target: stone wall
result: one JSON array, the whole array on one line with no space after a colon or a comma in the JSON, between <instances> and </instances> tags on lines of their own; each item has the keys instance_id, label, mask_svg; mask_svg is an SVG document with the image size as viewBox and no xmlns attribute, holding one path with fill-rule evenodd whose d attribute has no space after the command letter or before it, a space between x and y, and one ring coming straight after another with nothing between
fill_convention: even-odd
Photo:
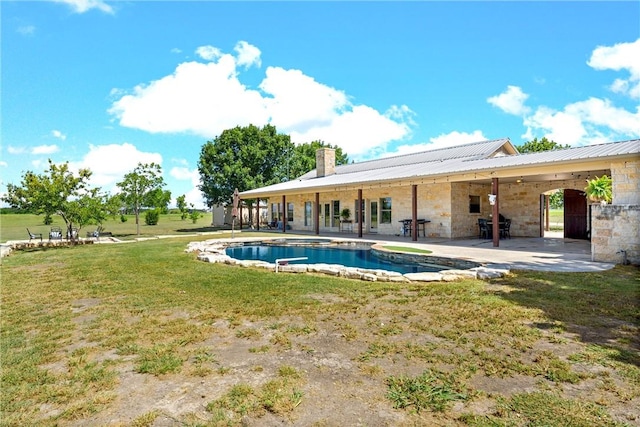
<instances>
[{"instance_id":1,"label":"stone wall","mask_svg":"<svg viewBox=\"0 0 640 427\"><path fill-rule=\"evenodd\" d=\"M612 204L623 204L636 205L640 204L640 159L636 161L612 162L611 167L611 175L613 182L613 186L612 190L613 196Z\"/></svg>"},{"instance_id":2,"label":"stone wall","mask_svg":"<svg viewBox=\"0 0 640 427\"><path fill-rule=\"evenodd\" d=\"M371 233L370 222L370 204L372 200L378 201L378 225L375 232L384 235L394 235L400 232L402 219L411 218L412 214L412 197L410 184L400 187L392 187L369 189L364 189L362 196L365 203L365 223L362 230L366 234ZM451 184L420 184L417 188L417 217L430 220L425 229L427 236L436 237L451 237L452 220L451 215ZM357 233L356 213L355 209L358 196L357 190L325 192L320 194L320 232L339 232L339 226L325 226L325 218L324 205L336 200L340 200L340 209L350 208L353 232ZM311 221L305 227L304 220L304 211L306 201L315 204L315 193L286 196L286 204L293 203L294 209L294 220L288 223L293 231L297 230L314 231L313 209ZM381 223L380 198L392 197L392 216L391 223ZM282 203L281 197L269 199L268 212L268 217L271 218L271 203Z\"/></svg>"},{"instance_id":3,"label":"stone wall","mask_svg":"<svg viewBox=\"0 0 640 427\"><path fill-rule=\"evenodd\" d=\"M627 262L640 266L640 205L607 205L593 204L592 209L592 228L591 247L592 261L611 262L619 264L623 263L626 255Z\"/></svg>"},{"instance_id":4,"label":"stone wall","mask_svg":"<svg viewBox=\"0 0 640 427\"><path fill-rule=\"evenodd\" d=\"M526 237L540 237L540 196L548 191L558 189L574 189L583 191L586 184L586 179L576 179L572 180L537 182L527 182L508 184L501 184L499 188L499 203L500 212L506 217L512 219L512 223L510 232L511 236Z\"/></svg>"},{"instance_id":5,"label":"stone wall","mask_svg":"<svg viewBox=\"0 0 640 427\"><path fill-rule=\"evenodd\" d=\"M456 183L418 184L417 189L417 216L432 221L425 226L427 237L456 238L476 237L478 233L477 218L489 218L492 208L488 200L488 195L491 191L491 185L465 182ZM584 190L586 179L577 178L573 180L538 182L506 183L500 184L500 212L506 217L512 219L511 233L512 237L540 237L540 195L555 188ZM392 223L380 224L380 212L377 233L383 235L399 234L401 220L412 216L412 203L411 184L405 186L363 189L362 196L365 201L365 221L363 232L368 235L371 231L369 221L370 201L388 197L392 197ZM335 200L340 200L340 209L348 207L351 211L353 233L357 233L357 228L355 208L358 195L357 190L325 192L320 194L320 232L339 232L339 227L325 226L324 205ZM286 196L286 202L294 204L294 221L289 223L292 230L314 231L313 215L308 225L304 226L304 216L305 202L315 203L315 193ZM480 196L480 213L470 213L470 196ZM278 197L270 200L269 203L281 203L282 199ZM269 219L271 209L269 204Z\"/></svg>"}]
</instances>

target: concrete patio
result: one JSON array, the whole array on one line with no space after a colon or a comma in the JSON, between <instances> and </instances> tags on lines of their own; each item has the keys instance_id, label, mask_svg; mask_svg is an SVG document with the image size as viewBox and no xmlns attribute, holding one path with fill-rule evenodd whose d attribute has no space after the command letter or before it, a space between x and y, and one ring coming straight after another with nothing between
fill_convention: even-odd
<instances>
[{"instance_id":1,"label":"concrete patio","mask_svg":"<svg viewBox=\"0 0 640 427\"><path fill-rule=\"evenodd\" d=\"M505 268L511 270L526 270L568 272L590 272L603 271L613 268L614 263L591 262L591 249L590 242L586 240L570 239L563 239L561 233L547 233L547 237L539 238L521 238L501 239L498 247L494 247L491 239L457 239L453 240L437 238L419 237L417 242L412 241L411 237L366 235L360 240L355 233L323 233L319 236L312 233L295 231L289 231L285 233L272 231L267 233L280 238L306 237L310 236L339 239L378 242L426 249L432 251L434 255L457 258L480 262L492 268Z\"/></svg>"}]
</instances>

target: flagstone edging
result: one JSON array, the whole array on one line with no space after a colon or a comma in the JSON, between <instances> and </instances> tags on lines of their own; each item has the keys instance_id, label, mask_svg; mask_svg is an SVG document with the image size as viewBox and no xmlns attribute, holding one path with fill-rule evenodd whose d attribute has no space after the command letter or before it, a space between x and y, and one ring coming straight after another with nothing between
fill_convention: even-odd
<instances>
[{"instance_id":1,"label":"flagstone edging","mask_svg":"<svg viewBox=\"0 0 640 427\"><path fill-rule=\"evenodd\" d=\"M408 273L404 274L385 270L348 267L337 264L325 264L321 263L311 264L296 264L278 265L278 272L295 273L318 273L347 278L367 281L396 282L446 282L467 279L489 279L501 277L509 273L508 269L491 268L484 266L479 266L467 269L448 269L437 272ZM197 259L204 262L217 263L247 267L261 268L276 272L275 264L257 260L239 260L226 255L227 246L241 244L241 242L227 242L214 239L196 242L190 242L184 252L197 254Z\"/></svg>"}]
</instances>

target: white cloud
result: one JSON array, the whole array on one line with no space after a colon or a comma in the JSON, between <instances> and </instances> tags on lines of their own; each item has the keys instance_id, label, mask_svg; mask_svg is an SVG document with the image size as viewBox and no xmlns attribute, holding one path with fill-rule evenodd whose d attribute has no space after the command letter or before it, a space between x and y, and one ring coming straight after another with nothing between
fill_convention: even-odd
<instances>
[{"instance_id":1,"label":"white cloud","mask_svg":"<svg viewBox=\"0 0 640 427\"><path fill-rule=\"evenodd\" d=\"M533 115L524 118L524 123L528 130L523 137L530 140L537 129L545 132L544 136L560 144L579 145L598 143L622 137L640 137L640 107L633 113L621 108L613 106L609 100L603 100L591 97L587 100L569 104L560 112L544 106L539 107Z\"/></svg>"},{"instance_id":2,"label":"white cloud","mask_svg":"<svg viewBox=\"0 0 640 427\"><path fill-rule=\"evenodd\" d=\"M63 3L68 5L72 8L75 13L84 13L92 9L97 9L105 13L111 14L115 13L114 12L113 8L102 0L53 0L54 2Z\"/></svg>"},{"instance_id":3,"label":"white cloud","mask_svg":"<svg viewBox=\"0 0 640 427\"><path fill-rule=\"evenodd\" d=\"M26 25L18 27L17 32L22 35L29 36L35 34L36 28L35 26L31 25Z\"/></svg>"},{"instance_id":4,"label":"white cloud","mask_svg":"<svg viewBox=\"0 0 640 427\"><path fill-rule=\"evenodd\" d=\"M407 106L393 107L383 113L365 105L354 105L344 92L316 81L299 70L289 70L271 66L266 69L264 78L256 90L247 88L240 80L238 66L260 65L260 50L245 42L239 42L235 48L238 57L223 53L213 46L200 46L197 51L199 56L211 61L206 63L186 62L178 65L173 74L134 88L130 94L124 94L118 89L111 90L116 99L109 111L121 125L151 132L188 132L211 139L226 129L253 124L260 126L268 123L277 127L279 132L290 134L294 142L309 142L317 139L340 146L351 156L367 152L376 147L383 147L390 141L403 139L411 133L412 112Z\"/></svg>"},{"instance_id":5,"label":"white cloud","mask_svg":"<svg viewBox=\"0 0 640 427\"><path fill-rule=\"evenodd\" d=\"M531 116L524 118L524 125L528 127L527 135L535 135L534 130L541 130L545 131L545 137L562 145L567 144L574 145L581 141L587 136L587 132L580 118L573 114L565 112L553 110L544 106L538 108L535 113Z\"/></svg>"},{"instance_id":6,"label":"white cloud","mask_svg":"<svg viewBox=\"0 0 640 427\"><path fill-rule=\"evenodd\" d=\"M407 144L398 146L393 152L384 153L383 157L402 155L443 148L447 148L468 143L479 142L487 140L488 138L484 136L483 132L479 130L476 130L471 133L455 131L446 134L442 134L429 140L431 142L407 145Z\"/></svg>"},{"instance_id":7,"label":"white cloud","mask_svg":"<svg viewBox=\"0 0 640 427\"><path fill-rule=\"evenodd\" d=\"M261 51L256 47L250 44L245 41L239 41L234 48L238 55L237 58L237 64L246 68L248 68L252 65L261 66L261 58L260 60Z\"/></svg>"},{"instance_id":8,"label":"white cloud","mask_svg":"<svg viewBox=\"0 0 640 427\"><path fill-rule=\"evenodd\" d=\"M66 140L66 135L61 132L62 131L56 130L52 130L51 135L52 133L52 136L61 140Z\"/></svg>"},{"instance_id":9,"label":"white cloud","mask_svg":"<svg viewBox=\"0 0 640 427\"><path fill-rule=\"evenodd\" d=\"M0 167L7 167L8 165L8 163L4 161L0 161Z\"/></svg>"},{"instance_id":10,"label":"white cloud","mask_svg":"<svg viewBox=\"0 0 640 427\"><path fill-rule=\"evenodd\" d=\"M91 183L108 191L113 191L115 188L115 184L123 179L124 175L132 171L140 163L151 163L162 164L162 156L158 153L152 153L139 151L135 146L129 143L113 144L97 146L90 145L89 151L82 160L73 164L73 169L87 168L92 171Z\"/></svg>"},{"instance_id":11,"label":"white cloud","mask_svg":"<svg viewBox=\"0 0 640 427\"><path fill-rule=\"evenodd\" d=\"M587 64L597 70L613 70L618 71L625 70L629 72L629 79L616 79L610 88L615 92L626 94L634 99L640 99L640 39L629 43L621 43L610 46L598 46L593 52Z\"/></svg>"},{"instance_id":12,"label":"white cloud","mask_svg":"<svg viewBox=\"0 0 640 427\"><path fill-rule=\"evenodd\" d=\"M195 176L197 178L196 185L199 181L199 173L197 169L191 170L187 167L173 167L170 171L170 176L171 176L179 180L193 180Z\"/></svg>"},{"instance_id":13,"label":"white cloud","mask_svg":"<svg viewBox=\"0 0 640 427\"><path fill-rule=\"evenodd\" d=\"M177 54L182 53L182 50L178 48L173 48L169 51L172 53Z\"/></svg>"},{"instance_id":14,"label":"white cloud","mask_svg":"<svg viewBox=\"0 0 640 427\"><path fill-rule=\"evenodd\" d=\"M173 167L170 172L170 175L177 180L189 180L192 186L191 190L185 193L185 200L188 205L193 204L196 208L200 208L206 206L202 193L197 186L200 184L200 175L197 168L192 170L187 167ZM174 205L175 203L175 198L181 194L174 194Z\"/></svg>"},{"instance_id":15,"label":"white cloud","mask_svg":"<svg viewBox=\"0 0 640 427\"><path fill-rule=\"evenodd\" d=\"M112 105L109 112L119 119L120 125L143 130L154 133L163 132L190 132L208 138L214 137L226 129L241 125L253 123L263 124L268 122L268 116L261 96L257 91L249 90L238 81L235 70L235 59L229 55L223 55L218 61L205 64L194 62L181 63L173 74L152 82L145 86L137 86L132 94L123 96Z\"/></svg>"},{"instance_id":16,"label":"white cloud","mask_svg":"<svg viewBox=\"0 0 640 427\"><path fill-rule=\"evenodd\" d=\"M520 87L508 85L505 92L487 99L487 102L499 108L508 114L519 115L529 113L530 109L523 104L529 96L528 94L524 93Z\"/></svg>"},{"instance_id":17,"label":"white cloud","mask_svg":"<svg viewBox=\"0 0 640 427\"><path fill-rule=\"evenodd\" d=\"M57 152L59 151L59 147L58 146L54 144L55 145L44 145L33 147L31 150L31 154L38 155L52 154Z\"/></svg>"},{"instance_id":18,"label":"white cloud","mask_svg":"<svg viewBox=\"0 0 640 427\"><path fill-rule=\"evenodd\" d=\"M203 59L210 61L214 61L222 56L222 52L218 48L208 45L206 46L201 46L196 49L196 54Z\"/></svg>"},{"instance_id":19,"label":"white cloud","mask_svg":"<svg viewBox=\"0 0 640 427\"><path fill-rule=\"evenodd\" d=\"M7 152L10 154L22 154L26 152L27 151L25 147L20 147L8 146L7 148Z\"/></svg>"},{"instance_id":20,"label":"white cloud","mask_svg":"<svg viewBox=\"0 0 640 427\"><path fill-rule=\"evenodd\" d=\"M506 91L497 96L488 98L487 101L508 113L521 116L527 129L522 137L529 140L535 137L546 137L560 144L583 145L624 138L640 138L640 107L635 105L635 111L615 106L610 100L591 97L587 99L569 103L561 108L554 108L542 105L535 108L533 112L523 105L528 96L517 86L508 86ZM613 92L627 95L635 99L640 98L640 38L634 42L616 44L610 47L600 46L594 50L587 64L595 69L600 70L629 71L629 78L616 78L609 87Z\"/></svg>"}]
</instances>

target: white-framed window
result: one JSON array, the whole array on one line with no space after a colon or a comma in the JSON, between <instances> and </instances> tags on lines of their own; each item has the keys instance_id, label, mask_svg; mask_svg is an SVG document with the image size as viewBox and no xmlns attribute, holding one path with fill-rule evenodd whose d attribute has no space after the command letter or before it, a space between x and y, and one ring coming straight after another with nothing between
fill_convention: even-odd
<instances>
[{"instance_id":1,"label":"white-framed window","mask_svg":"<svg viewBox=\"0 0 640 427\"><path fill-rule=\"evenodd\" d=\"M392 219L392 197L380 198L380 223L385 223L390 224Z\"/></svg>"},{"instance_id":2,"label":"white-framed window","mask_svg":"<svg viewBox=\"0 0 640 427\"><path fill-rule=\"evenodd\" d=\"M312 215L312 206L313 206L312 202L308 201L306 203L305 201L304 218L304 225L306 226L310 226L313 224Z\"/></svg>"},{"instance_id":3,"label":"white-framed window","mask_svg":"<svg viewBox=\"0 0 640 427\"><path fill-rule=\"evenodd\" d=\"M294 219L294 204L292 203L288 203L287 206L287 220L288 222L292 222Z\"/></svg>"}]
</instances>

